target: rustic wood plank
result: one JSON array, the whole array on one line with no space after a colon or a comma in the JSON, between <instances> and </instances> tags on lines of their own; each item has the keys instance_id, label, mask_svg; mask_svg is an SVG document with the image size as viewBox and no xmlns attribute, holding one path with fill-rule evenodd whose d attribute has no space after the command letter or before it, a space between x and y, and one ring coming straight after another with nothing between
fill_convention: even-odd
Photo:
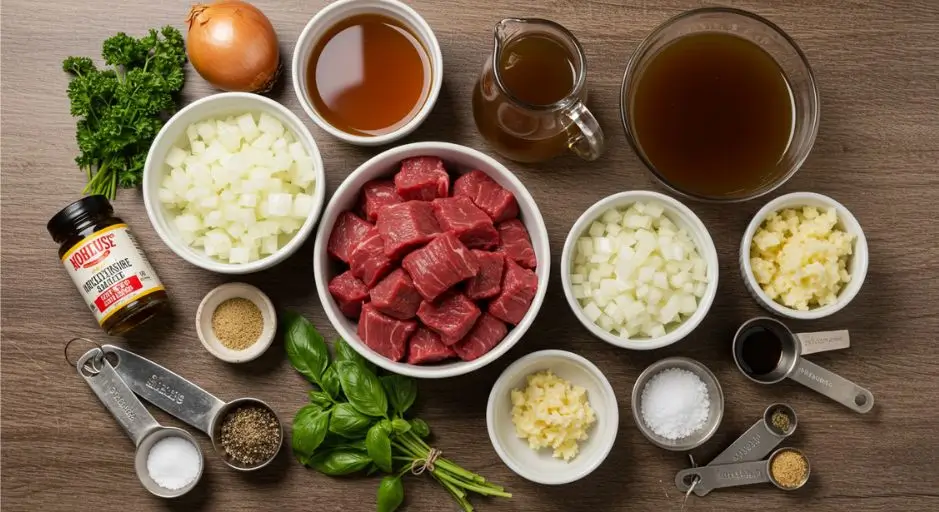
<instances>
[{"instance_id":1,"label":"rustic wood plank","mask_svg":"<svg viewBox=\"0 0 939 512\"><path fill-rule=\"evenodd\" d=\"M644 35L667 17L700 4L691 0L520 0L515 2L414 0L439 37L445 56L445 93L428 122L407 140L449 140L486 150L471 120L469 94L491 42L491 26L504 16L540 16L560 21L578 35L588 52L592 107L607 133L609 149L601 161L589 165L568 157L537 166L511 165L540 204L549 229L554 260L552 284L540 316L523 342L494 364L474 374L421 387L418 411L433 426L440 447L455 459L509 487L517 496L511 501L475 500L481 510L678 510L681 498L670 481L687 458L657 449L644 440L631 419L629 393L638 371L661 357L679 354L700 359L719 375L727 400L724 424L714 440L693 453L705 461L750 425L770 401L787 401L800 413L800 428L792 441L812 458L813 480L803 492L784 494L765 487L715 493L689 502L689 510L790 510L794 507L856 511L939 510L939 445L936 441L939 360L935 347L939 279L937 139L939 135L939 4L933 1L745 0L733 4L765 15L789 31L810 58L821 90L822 122L816 147L803 169L781 192L809 189L834 196L852 209L866 230L872 255L866 288L849 308L826 321L792 324L795 329L851 328L853 346L848 351L812 356L814 360L870 388L878 398L875 412L862 418L788 383L770 389L750 384L734 369L729 352L730 335L741 321L761 312L743 289L735 264L739 236L762 201L726 206L691 204L710 229L722 260L720 294L706 322L682 344L652 353L622 352L591 338L569 311L556 278L562 241L575 218L594 201L617 190L657 188L623 139L618 112L619 86L626 60ZM2 478L4 510L103 510L370 510L377 482L373 479L331 479L300 467L285 449L270 471L247 476L234 473L213 457L209 440L200 437L208 465L201 489L181 501L164 502L147 494L135 480L131 444L62 359L62 345L72 335L121 343L189 377L221 397L257 396L269 401L287 422L304 400L305 382L290 369L279 346L253 365L231 366L214 359L200 347L193 325L195 308L205 292L227 279L187 265L163 246L149 225L138 191L122 191L115 208L133 227L174 299L173 314L125 341L105 337L81 307L44 228L49 216L78 196L84 179L71 162L76 152L60 62L66 55L97 55L102 40L120 30L135 34L167 22L181 27L188 1L135 2L6 0L2 21L2 258ZM525 482L503 466L487 440L484 413L488 391L501 370L524 353L546 348L571 349L598 363L618 393L622 426L612 455L593 476L572 485L550 489ZM306 312L328 335L334 335L314 295L310 243L280 267L243 279L266 290L278 306ZM304 24L325 1L257 0L276 26L284 52L289 52ZM341 144L310 124L325 159L330 193L358 163L377 152ZM445 493L430 482L411 478L407 488L408 510L452 510ZM188 73L187 101L213 92L196 74ZM291 88L281 87L274 96L302 115ZM158 412L159 421L180 425Z\"/></svg>"}]
</instances>

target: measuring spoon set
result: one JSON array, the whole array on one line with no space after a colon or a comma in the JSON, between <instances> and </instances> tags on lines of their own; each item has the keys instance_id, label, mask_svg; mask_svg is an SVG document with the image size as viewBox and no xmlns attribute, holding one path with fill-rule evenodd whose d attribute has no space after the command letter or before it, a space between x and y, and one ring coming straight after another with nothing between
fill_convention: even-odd
<instances>
[{"instance_id":1,"label":"measuring spoon set","mask_svg":"<svg viewBox=\"0 0 939 512\"><path fill-rule=\"evenodd\" d=\"M75 364L78 372L135 443L135 470L143 486L154 495L166 498L183 496L199 483L204 465L203 455L193 437L186 431L178 428L161 426L148 411L138 396L208 435L218 456L229 466L240 471L253 471L266 466L276 457L277 451L266 460L251 466L243 464L229 456L221 445L221 425L228 412L245 405L265 408L277 417L272 408L261 400L247 397L224 402L183 377L137 354L112 345L105 345L88 350ZM179 489L168 489L157 484L147 470L147 460L150 450L156 442L171 436L183 438L192 444L198 453L199 470L195 479ZM281 426L278 443L282 445L284 434Z\"/></svg>"},{"instance_id":2,"label":"measuring spoon set","mask_svg":"<svg viewBox=\"0 0 939 512\"><path fill-rule=\"evenodd\" d=\"M778 383L789 378L859 413L867 413L874 407L874 397L870 391L832 372L800 357L804 354L847 347L847 331L796 334L780 321L767 317L756 317L742 324L735 334L732 345L734 362L739 370L751 381L766 385ZM675 483L679 491L704 496L718 488L765 483L773 483L777 488L789 491L800 488L807 482L810 471L807 456L793 448L776 448L796 430L797 416L792 408L783 404L771 404L764 412L763 417L728 447L705 466L685 469L676 474ZM770 466L775 457L786 451L796 452L807 463L804 478L794 486L782 486L773 476ZM772 417L779 412L788 417L788 426L784 431L773 424ZM763 353L748 353L747 343L760 343ZM821 339L826 341L811 346L811 341ZM751 341L752 337L761 335L764 339Z\"/></svg>"}]
</instances>

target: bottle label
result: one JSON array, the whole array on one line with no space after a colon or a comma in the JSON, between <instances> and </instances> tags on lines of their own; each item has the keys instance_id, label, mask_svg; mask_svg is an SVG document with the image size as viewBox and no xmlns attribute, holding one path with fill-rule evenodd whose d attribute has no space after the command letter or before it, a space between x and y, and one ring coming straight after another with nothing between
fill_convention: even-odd
<instances>
[{"instance_id":1,"label":"bottle label","mask_svg":"<svg viewBox=\"0 0 939 512\"><path fill-rule=\"evenodd\" d=\"M165 289L161 283L126 224L115 224L88 236L69 250L62 258L62 262L99 324L103 325L109 317L130 303L147 295Z\"/></svg>"}]
</instances>

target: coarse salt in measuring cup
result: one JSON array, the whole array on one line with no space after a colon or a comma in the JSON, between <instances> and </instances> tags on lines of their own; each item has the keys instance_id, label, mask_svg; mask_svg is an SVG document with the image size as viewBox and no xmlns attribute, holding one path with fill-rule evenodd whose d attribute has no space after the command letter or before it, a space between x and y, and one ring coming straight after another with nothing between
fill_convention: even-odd
<instances>
[{"instance_id":1,"label":"coarse salt in measuring cup","mask_svg":"<svg viewBox=\"0 0 939 512\"><path fill-rule=\"evenodd\" d=\"M181 489L193 482L200 474L202 470L202 461L197 448L189 440L175 436L168 436L154 443L147 454L147 471L151 478L160 486L166 489L173 490Z\"/></svg>"}]
</instances>

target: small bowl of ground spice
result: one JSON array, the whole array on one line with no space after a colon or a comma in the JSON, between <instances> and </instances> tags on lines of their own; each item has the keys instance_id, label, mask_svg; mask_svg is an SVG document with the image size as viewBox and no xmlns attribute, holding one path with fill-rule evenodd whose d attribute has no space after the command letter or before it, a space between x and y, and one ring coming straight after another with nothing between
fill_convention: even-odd
<instances>
[{"instance_id":1,"label":"small bowl of ground spice","mask_svg":"<svg viewBox=\"0 0 939 512\"><path fill-rule=\"evenodd\" d=\"M204 297L196 313L196 329L201 342L208 352L225 362L238 363L254 360L267 350L273 340L276 330L276 312L270 299L259 288L243 283L227 283L215 288Z\"/></svg>"}]
</instances>

